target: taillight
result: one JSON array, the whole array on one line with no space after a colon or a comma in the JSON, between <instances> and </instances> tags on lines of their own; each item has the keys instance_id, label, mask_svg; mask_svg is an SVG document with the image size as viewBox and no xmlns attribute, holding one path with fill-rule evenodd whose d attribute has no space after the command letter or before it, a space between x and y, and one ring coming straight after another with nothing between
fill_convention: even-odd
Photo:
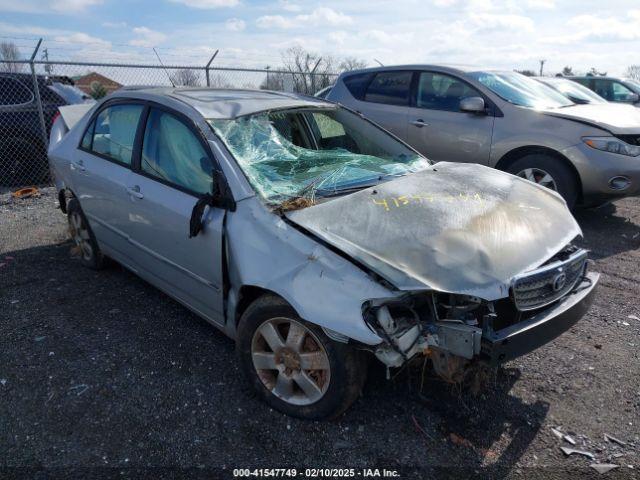
<instances>
[{"instance_id":1,"label":"taillight","mask_svg":"<svg viewBox=\"0 0 640 480\"><path fill-rule=\"evenodd\" d=\"M60 111L58 110L57 110L54 115L52 119L52 121L51 125L55 124L55 123L57 120L61 115Z\"/></svg>"}]
</instances>

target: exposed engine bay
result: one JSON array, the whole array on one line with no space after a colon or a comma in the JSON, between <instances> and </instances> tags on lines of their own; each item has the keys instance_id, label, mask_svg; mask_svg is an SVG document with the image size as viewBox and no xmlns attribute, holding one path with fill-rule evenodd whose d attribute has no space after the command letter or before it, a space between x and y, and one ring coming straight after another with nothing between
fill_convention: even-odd
<instances>
[{"instance_id":1,"label":"exposed engine bay","mask_svg":"<svg viewBox=\"0 0 640 480\"><path fill-rule=\"evenodd\" d=\"M586 275L586 252L570 244L539 268L515 278L509 298L487 301L475 296L433 292L419 292L406 295L391 302L369 302L364 309L364 319L385 341L374 350L375 356L389 368L400 367L418 354L431 358L435 372L446 381L457 382L462 380L468 367L475 361L489 360L489 342L497 338L496 332L502 332L515 328L551 311L567 296L580 289L583 283L592 284Z\"/></svg>"}]
</instances>

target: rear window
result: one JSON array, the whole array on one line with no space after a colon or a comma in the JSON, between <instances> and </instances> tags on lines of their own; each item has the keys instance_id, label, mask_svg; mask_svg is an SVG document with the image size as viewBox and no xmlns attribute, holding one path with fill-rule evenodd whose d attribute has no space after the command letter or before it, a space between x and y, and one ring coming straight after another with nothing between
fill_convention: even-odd
<instances>
[{"instance_id":1,"label":"rear window","mask_svg":"<svg viewBox=\"0 0 640 480\"><path fill-rule=\"evenodd\" d=\"M378 72L368 86L364 99L365 101L385 104L405 106L409 104L409 94L412 75L412 71L403 71L393 72L393 71Z\"/></svg>"},{"instance_id":2,"label":"rear window","mask_svg":"<svg viewBox=\"0 0 640 480\"><path fill-rule=\"evenodd\" d=\"M8 77L0 76L0 105L19 105L29 103L33 100L33 95L30 89L25 86L22 82L16 79Z\"/></svg>"},{"instance_id":3,"label":"rear window","mask_svg":"<svg viewBox=\"0 0 640 480\"><path fill-rule=\"evenodd\" d=\"M345 77L343 81L345 85L349 91L355 98L359 100L363 100L366 92L366 89L371 79L372 79L375 73L364 73L356 74Z\"/></svg>"},{"instance_id":4,"label":"rear window","mask_svg":"<svg viewBox=\"0 0 640 480\"><path fill-rule=\"evenodd\" d=\"M83 138L82 147L88 148L88 132L92 130L90 150L96 153L126 165L130 165L131 161L134 141L139 119L143 109L143 105L114 105L104 109L99 113L94 122L88 129Z\"/></svg>"}]
</instances>

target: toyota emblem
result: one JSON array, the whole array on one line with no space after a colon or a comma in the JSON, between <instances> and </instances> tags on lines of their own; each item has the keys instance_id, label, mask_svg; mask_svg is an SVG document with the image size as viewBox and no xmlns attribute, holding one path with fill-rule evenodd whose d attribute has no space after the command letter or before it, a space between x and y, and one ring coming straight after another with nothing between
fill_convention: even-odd
<instances>
[{"instance_id":1,"label":"toyota emblem","mask_svg":"<svg viewBox=\"0 0 640 480\"><path fill-rule=\"evenodd\" d=\"M558 274L553 278L552 287L554 292L558 292L558 291L562 290L566 283L566 273L562 272Z\"/></svg>"}]
</instances>

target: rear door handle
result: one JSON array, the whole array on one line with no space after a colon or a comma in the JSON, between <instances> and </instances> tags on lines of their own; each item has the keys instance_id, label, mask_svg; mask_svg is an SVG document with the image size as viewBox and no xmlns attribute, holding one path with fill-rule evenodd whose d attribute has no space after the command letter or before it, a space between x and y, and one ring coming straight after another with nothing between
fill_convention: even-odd
<instances>
[{"instance_id":1,"label":"rear door handle","mask_svg":"<svg viewBox=\"0 0 640 480\"><path fill-rule=\"evenodd\" d=\"M129 187L127 188L127 192L132 196L139 199L143 199L144 195L141 193L140 188L138 185L134 185L133 187Z\"/></svg>"},{"instance_id":2,"label":"rear door handle","mask_svg":"<svg viewBox=\"0 0 640 480\"><path fill-rule=\"evenodd\" d=\"M421 128L425 126L429 126L429 124L424 122L422 119L418 119L410 122L413 125L417 127Z\"/></svg>"},{"instance_id":3,"label":"rear door handle","mask_svg":"<svg viewBox=\"0 0 640 480\"><path fill-rule=\"evenodd\" d=\"M75 162L71 162L71 169L76 169L80 171L84 171L86 170L83 160L79 160Z\"/></svg>"}]
</instances>

